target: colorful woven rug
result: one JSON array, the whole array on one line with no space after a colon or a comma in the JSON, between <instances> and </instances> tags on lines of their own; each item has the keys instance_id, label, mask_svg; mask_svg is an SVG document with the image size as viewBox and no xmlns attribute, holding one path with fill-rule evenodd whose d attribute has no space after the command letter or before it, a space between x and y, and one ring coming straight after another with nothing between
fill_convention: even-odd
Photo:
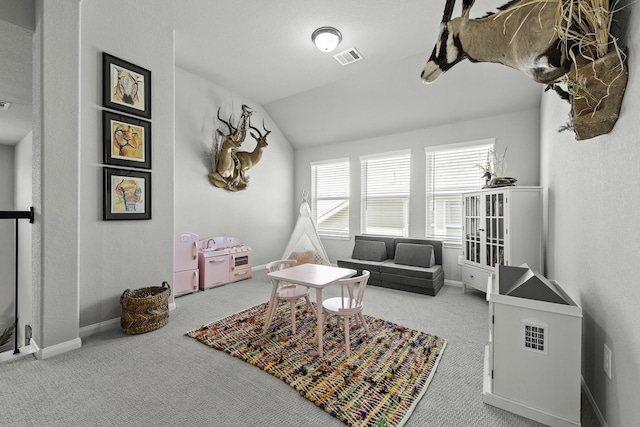
<instances>
[{"instance_id":1,"label":"colorful woven rug","mask_svg":"<svg viewBox=\"0 0 640 427\"><path fill-rule=\"evenodd\" d=\"M275 314L272 325L265 335L262 331L267 302L191 331L186 334L215 349L220 350L260 368L290 385L303 396L349 426L400 426L404 424L427 389L447 342L437 336L413 330L378 318L365 316L371 334L368 338L360 325L351 328L351 358L345 359L342 327L336 327L336 317L332 316L325 323L324 357L317 356L317 346L314 342L316 324L314 315L305 309L306 305L302 301L296 308L296 334L291 337L291 319L288 304L281 304Z\"/></svg>"}]
</instances>

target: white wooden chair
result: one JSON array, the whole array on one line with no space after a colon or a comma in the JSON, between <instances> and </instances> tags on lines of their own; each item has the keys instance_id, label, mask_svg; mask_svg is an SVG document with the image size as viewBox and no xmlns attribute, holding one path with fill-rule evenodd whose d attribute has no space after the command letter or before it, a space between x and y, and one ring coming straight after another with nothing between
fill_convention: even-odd
<instances>
[{"instance_id":1,"label":"white wooden chair","mask_svg":"<svg viewBox=\"0 0 640 427\"><path fill-rule=\"evenodd\" d=\"M369 336L369 331L366 321L362 312L363 308L363 299L366 287L370 274L368 270L363 270L362 275L344 279L337 281L341 286L341 296L327 299L323 301L322 306L324 314L333 314L338 316L343 319L346 358L350 357L350 339L349 335L350 329L349 318L355 314L357 323L358 318L365 330L367 336ZM345 286L348 291L345 296ZM354 289L357 284L357 291Z\"/></svg>"},{"instance_id":2,"label":"white wooden chair","mask_svg":"<svg viewBox=\"0 0 640 427\"><path fill-rule=\"evenodd\" d=\"M266 315L265 321L266 325L270 325L274 314L280 301L284 301L289 303L291 312L292 328L292 334L296 334L296 309L295 311L296 302L301 298L305 299L308 307L317 318L316 312L309 298L309 288L305 286L292 284L285 282L280 282L277 290L270 304L271 310ZM266 265L267 272L271 272L280 270L294 266L298 261L291 259L284 259L271 262Z\"/></svg>"}]
</instances>

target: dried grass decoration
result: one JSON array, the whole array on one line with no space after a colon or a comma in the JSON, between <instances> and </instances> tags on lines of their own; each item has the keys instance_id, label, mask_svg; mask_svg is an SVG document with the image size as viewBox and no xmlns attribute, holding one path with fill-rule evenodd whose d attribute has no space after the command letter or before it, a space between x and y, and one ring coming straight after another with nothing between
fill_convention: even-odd
<instances>
[{"instance_id":1,"label":"dried grass decoration","mask_svg":"<svg viewBox=\"0 0 640 427\"><path fill-rule=\"evenodd\" d=\"M548 86L565 93L572 105L571 122L560 130L574 130L577 140L584 140L610 132L618 118L627 81L626 55L618 45L616 38L612 36L610 31L616 9L610 5L609 0L531 0L518 3L496 15L508 14L505 23L511 18L516 10L535 4L539 6L538 11L555 3L557 8L554 28L563 46L563 51L572 64L570 70L557 82ZM520 31L526 31L525 25L527 21L523 19L512 39Z\"/></svg>"},{"instance_id":2,"label":"dried grass decoration","mask_svg":"<svg viewBox=\"0 0 640 427\"><path fill-rule=\"evenodd\" d=\"M162 286L148 287L135 290L125 290L121 297L120 301L122 306L121 323L122 331L126 334L138 334L152 331L163 327L168 321L168 297L171 293L170 288L167 282L163 282Z\"/></svg>"},{"instance_id":3,"label":"dried grass decoration","mask_svg":"<svg viewBox=\"0 0 640 427\"><path fill-rule=\"evenodd\" d=\"M571 71L563 77L562 81L571 97L572 105L572 123L567 127L574 130L577 140L584 140L610 132L618 118L628 78L625 62L626 56L617 43L617 39L612 36L610 31L615 11L608 0L564 0L559 2L555 28L573 63Z\"/></svg>"}]
</instances>

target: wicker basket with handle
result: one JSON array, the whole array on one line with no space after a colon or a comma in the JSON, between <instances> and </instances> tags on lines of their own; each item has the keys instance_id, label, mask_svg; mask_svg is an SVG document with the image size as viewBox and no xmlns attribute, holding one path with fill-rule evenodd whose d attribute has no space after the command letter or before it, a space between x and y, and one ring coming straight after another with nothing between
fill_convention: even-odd
<instances>
[{"instance_id":1,"label":"wicker basket with handle","mask_svg":"<svg viewBox=\"0 0 640 427\"><path fill-rule=\"evenodd\" d=\"M169 316L168 311L168 297L171 292L168 282L163 282L162 286L148 287L137 289L132 291L128 289L123 292L120 301L122 307L121 322L122 331L126 334L138 334L152 331L160 328L166 325Z\"/></svg>"}]
</instances>

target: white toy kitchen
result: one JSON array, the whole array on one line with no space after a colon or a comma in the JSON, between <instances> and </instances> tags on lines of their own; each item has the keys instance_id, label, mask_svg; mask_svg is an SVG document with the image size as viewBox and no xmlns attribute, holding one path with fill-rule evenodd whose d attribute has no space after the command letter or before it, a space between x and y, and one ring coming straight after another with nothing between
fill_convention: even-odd
<instances>
[{"instance_id":1,"label":"white toy kitchen","mask_svg":"<svg viewBox=\"0 0 640 427\"><path fill-rule=\"evenodd\" d=\"M249 246L240 244L239 239L232 237L220 236L199 240L199 246L200 250L198 255L199 281L199 289L203 291L210 288L234 282L252 277L251 266L252 268L252 250Z\"/></svg>"}]
</instances>

